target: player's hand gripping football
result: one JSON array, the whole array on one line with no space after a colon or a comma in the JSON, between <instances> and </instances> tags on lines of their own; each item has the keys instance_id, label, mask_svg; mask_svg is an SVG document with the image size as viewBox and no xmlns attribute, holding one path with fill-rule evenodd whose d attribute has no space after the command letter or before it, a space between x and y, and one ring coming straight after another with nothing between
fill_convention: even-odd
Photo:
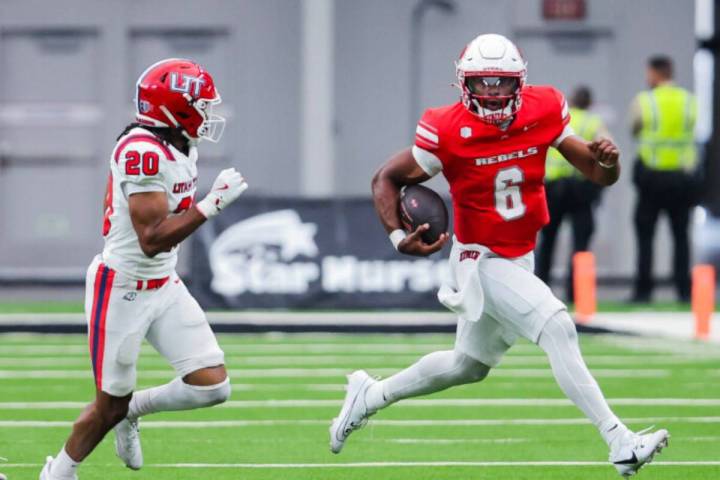
<instances>
[{"instance_id":1,"label":"player's hand gripping football","mask_svg":"<svg viewBox=\"0 0 720 480\"><path fill-rule=\"evenodd\" d=\"M428 256L438 251L442 248L449 238L448 233L442 233L434 243L430 244L425 243L421 238L422 234L430 228L430 225L426 223L417 227L416 230L410 233L402 240L398 243L397 248L399 252L409 255L416 256Z\"/></svg>"},{"instance_id":2,"label":"player's hand gripping football","mask_svg":"<svg viewBox=\"0 0 720 480\"><path fill-rule=\"evenodd\" d=\"M618 147L610 140L605 138L601 138L590 143L588 146L590 150L594 155L596 161L604 168L612 168L618 165L620 153Z\"/></svg>"},{"instance_id":3,"label":"player's hand gripping football","mask_svg":"<svg viewBox=\"0 0 720 480\"><path fill-rule=\"evenodd\" d=\"M208 219L217 215L228 205L237 199L248 187L248 185L243 176L233 168L229 168L220 172L207 196L196 205L199 211Z\"/></svg>"}]
</instances>

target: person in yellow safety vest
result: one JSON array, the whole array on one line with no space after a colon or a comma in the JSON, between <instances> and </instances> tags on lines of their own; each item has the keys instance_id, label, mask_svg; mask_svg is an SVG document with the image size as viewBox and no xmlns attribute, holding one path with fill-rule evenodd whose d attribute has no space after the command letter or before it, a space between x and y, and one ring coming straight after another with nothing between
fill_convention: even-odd
<instances>
[{"instance_id":1,"label":"person in yellow safety vest","mask_svg":"<svg viewBox=\"0 0 720 480\"><path fill-rule=\"evenodd\" d=\"M656 56L649 59L646 72L650 90L641 92L636 96L631 108L631 130L637 142L637 158L633 173L633 181L637 187L638 197L634 218L637 241L637 267L632 302L645 303L650 301L653 287L652 269L654 233L659 214L664 211L669 217L674 244L673 279L679 301L688 301L690 296L689 260L690 256L688 229L690 209L697 200L702 189L697 172L697 154L694 136L697 104L693 94L673 83L673 65L671 59L665 56Z\"/></svg>"},{"instance_id":2,"label":"person in yellow safety vest","mask_svg":"<svg viewBox=\"0 0 720 480\"><path fill-rule=\"evenodd\" d=\"M550 223L543 228L538 246L536 275L549 285L554 249L558 232L564 219L569 219L572 227L572 253L587 250L594 230L593 208L600 198L600 187L587 180L554 148L550 148L546 159L546 194L550 216ZM570 125L576 134L587 141L592 141L600 137L611 138L608 130L600 116L589 111L593 101L591 90L585 86L578 86L570 98ZM566 298L571 302L573 298L572 265L571 259L568 263L566 283Z\"/></svg>"}]
</instances>

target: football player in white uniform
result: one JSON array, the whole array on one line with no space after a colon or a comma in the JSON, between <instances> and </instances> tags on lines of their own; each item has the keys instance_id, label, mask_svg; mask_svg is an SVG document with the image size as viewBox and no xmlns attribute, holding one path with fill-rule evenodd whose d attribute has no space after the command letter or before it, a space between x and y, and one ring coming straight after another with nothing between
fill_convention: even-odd
<instances>
[{"instance_id":1,"label":"football player in white uniform","mask_svg":"<svg viewBox=\"0 0 720 480\"><path fill-rule=\"evenodd\" d=\"M224 356L202 310L175 272L178 245L201 225L239 197L248 186L241 174L231 167L219 173L209 194L199 202L194 202L197 180L197 145L200 140L218 141L223 131L225 119L213 113L213 107L221 101L210 74L194 62L182 59L167 59L150 66L137 81L136 120L120 136L110 159L110 171L104 205L105 211L103 226L104 250L91 263L87 273L85 309L89 335L89 345L96 387L96 398L77 419L68 440L55 458L48 457L40 476L41 480L77 479L76 469L111 429L115 429L117 454L131 469L138 469L144 464L137 427L139 417L159 411L184 410L210 406L226 401L230 394L230 383L224 365ZM172 364L178 376L167 384L133 393L136 380L136 365L142 341L146 338Z\"/></svg>"}]
</instances>

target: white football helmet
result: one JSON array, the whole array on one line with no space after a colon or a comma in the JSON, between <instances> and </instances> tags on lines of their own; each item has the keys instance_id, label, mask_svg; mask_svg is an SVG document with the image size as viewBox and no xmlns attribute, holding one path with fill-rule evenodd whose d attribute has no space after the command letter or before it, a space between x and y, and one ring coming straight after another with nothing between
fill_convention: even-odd
<instances>
[{"instance_id":1,"label":"white football helmet","mask_svg":"<svg viewBox=\"0 0 720 480\"><path fill-rule=\"evenodd\" d=\"M526 82L527 64L516 45L504 36L496 34L485 34L477 37L466 46L456 63L457 85L460 89L462 101L466 108L486 122L497 125L504 122L517 113L521 105L521 90ZM485 93L480 93L469 84L469 79L479 79L484 86Z\"/></svg>"}]
</instances>

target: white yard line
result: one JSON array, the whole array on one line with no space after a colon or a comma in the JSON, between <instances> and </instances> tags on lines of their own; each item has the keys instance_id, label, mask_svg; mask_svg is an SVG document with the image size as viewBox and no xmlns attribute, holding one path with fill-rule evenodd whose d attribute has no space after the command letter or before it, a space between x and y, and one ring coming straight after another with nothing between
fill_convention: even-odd
<instances>
[{"instance_id":1,"label":"white yard line","mask_svg":"<svg viewBox=\"0 0 720 480\"><path fill-rule=\"evenodd\" d=\"M298 353L316 353L357 354L361 353L376 354L421 353L449 349L453 347L453 342L438 344L344 344L338 343L326 344L224 344L220 338L221 348L227 353L236 353L245 354L249 353L270 354L285 353L289 354ZM65 354L88 354L89 350L87 346L81 345L38 345L2 345L0 350L4 356L10 355ZM140 350L144 353L154 352L151 346L145 345ZM532 349L537 354L537 346Z\"/></svg>"},{"instance_id":2,"label":"white yard line","mask_svg":"<svg viewBox=\"0 0 720 480\"><path fill-rule=\"evenodd\" d=\"M606 328L615 331L621 331L634 333L647 337L661 337L671 339L672 342L694 340L695 321L692 312L618 312L616 313L598 313L588 325L596 327ZM715 344L720 343L720 318L715 314L711 320L710 337L708 341Z\"/></svg>"},{"instance_id":3,"label":"white yard line","mask_svg":"<svg viewBox=\"0 0 720 480\"><path fill-rule=\"evenodd\" d=\"M677 354L702 355L716 355L720 354L720 346L714 343L695 341L684 341L679 338L652 338L640 336L604 335L599 335L595 337L599 342L607 345L611 348L621 348L640 355L651 354L668 354L673 355Z\"/></svg>"},{"instance_id":4,"label":"white yard line","mask_svg":"<svg viewBox=\"0 0 720 480\"><path fill-rule=\"evenodd\" d=\"M434 445L477 444L507 444L526 443L532 440L525 438L491 438L487 439L467 438L446 439L442 438L397 438L395 439L373 439L368 442L378 442L402 444L423 444Z\"/></svg>"},{"instance_id":5,"label":"white yard line","mask_svg":"<svg viewBox=\"0 0 720 480\"><path fill-rule=\"evenodd\" d=\"M453 426L458 427L532 425L540 426L553 425L583 425L591 423L585 418L529 418L527 419L468 419L446 420L376 420L371 423L375 426L410 427ZM143 421L142 428L224 428L278 426L329 426L329 420L308 420L304 419L294 420L228 420L206 421ZM624 422L634 424L642 424L662 422L675 422L709 424L720 423L720 417L716 416L690 417L664 416L651 417L623 418ZM0 427L7 428L64 428L72 426L72 421L6 420L0 422Z\"/></svg>"},{"instance_id":6,"label":"white yard line","mask_svg":"<svg viewBox=\"0 0 720 480\"><path fill-rule=\"evenodd\" d=\"M345 325L349 326L356 325L454 325L457 321L455 316L447 311L425 312L392 311L374 312L328 312L314 311L310 312L292 311L269 311L244 311L208 312L207 316L210 324L244 324L268 326L281 325ZM86 320L83 313L7 313L0 315L0 325L7 324L59 324L86 325Z\"/></svg>"},{"instance_id":7,"label":"white yard line","mask_svg":"<svg viewBox=\"0 0 720 480\"><path fill-rule=\"evenodd\" d=\"M389 355L402 354L413 354L452 349L454 342L451 338L445 343L298 343L270 343L248 344L224 343L221 336L219 342L222 349L228 354L258 354L262 355L291 354L336 354L340 355L377 354ZM41 340L37 344L29 345L2 344L2 335L0 335L0 356L8 356L25 355L32 356L41 354L60 355L89 355L88 345L80 344L61 345L43 344ZM520 344L512 347L510 351L512 355L525 354L537 355L541 351L538 346L527 344ZM155 351L148 345L142 345L141 353L150 353Z\"/></svg>"},{"instance_id":8,"label":"white yard line","mask_svg":"<svg viewBox=\"0 0 720 480\"><path fill-rule=\"evenodd\" d=\"M397 406L417 408L454 407L570 407L575 406L569 399L549 399L545 398L523 399L508 398L486 399L471 399L411 399L400 401ZM342 405L342 400L290 399L286 400L231 400L217 406L216 408L242 409L249 408L321 408L338 407ZM608 400L609 404L619 406L646 406L659 407L670 406L691 407L704 406L711 407L720 406L720 399L660 398L617 398ZM39 401L37 402L0 402L0 410L72 409L84 408L88 402L58 401Z\"/></svg>"},{"instance_id":9,"label":"white yard line","mask_svg":"<svg viewBox=\"0 0 720 480\"><path fill-rule=\"evenodd\" d=\"M332 469L359 468L415 467L518 467L551 466L584 467L605 466L610 465L605 461L487 461L483 462L471 461L421 461L419 462L368 462L346 463L176 463L154 464L145 465L145 468L175 468L184 469L189 468L208 469L217 468L240 469L311 469L328 468ZM656 461L649 465L653 468L677 466L691 467L700 466L720 466L720 461ZM26 468L43 466L39 463L7 463L0 466L10 468ZM102 465L109 467L117 467L116 463Z\"/></svg>"},{"instance_id":10,"label":"white yard line","mask_svg":"<svg viewBox=\"0 0 720 480\"><path fill-rule=\"evenodd\" d=\"M241 378L312 377L342 377L348 374L349 370L345 368L279 368L265 369L260 368L256 369L230 369L228 372L231 377ZM12 379L65 378L69 379L88 378L90 370L0 370L0 379ZM670 376L670 370L664 369L637 369L592 369L593 376L601 378L661 378ZM550 368L526 369L520 369L498 368L491 373L495 377L517 377L524 378L553 377ZM173 377L173 370L140 370L138 378L169 378ZM398 368L372 368L372 374L389 375L397 372Z\"/></svg>"},{"instance_id":11,"label":"white yard line","mask_svg":"<svg viewBox=\"0 0 720 480\"><path fill-rule=\"evenodd\" d=\"M376 354L367 354L363 355L316 355L246 356L226 355L226 362L229 365L268 366L301 366L348 365L381 364L386 365L402 365L411 364L419 358L418 354L408 355L395 355L387 357L380 357ZM635 355L587 355L583 357L590 366L627 366L639 363L646 365L660 365L716 361L720 355L656 355L639 357ZM88 366L90 362L89 355L72 356L22 357L0 357L0 367ZM548 364L547 357L543 354L535 355L509 355L502 359L501 366L527 366ZM144 366L165 366L168 362L161 357L154 356L150 358L142 356L141 361Z\"/></svg>"},{"instance_id":12,"label":"white yard line","mask_svg":"<svg viewBox=\"0 0 720 480\"><path fill-rule=\"evenodd\" d=\"M716 442L720 441L720 436L696 436L694 437L684 437L680 439L684 442L686 441L691 442Z\"/></svg>"},{"instance_id":13,"label":"white yard line","mask_svg":"<svg viewBox=\"0 0 720 480\"><path fill-rule=\"evenodd\" d=\"M427 462L364 462L339 464L335 463L279 464L206 464L200 463L178 464L156 464L151 466L159 468L203 468L208 467L213 468L246 468L250 469L277 468L372 468L395 467L517 467L540 466L607 466L609 462L597 461L507 461L485 462L443 461ZM687 461L665 462L659 461L650 464L654 466L715 466L720 465L720 461Z\"/></svg>"}]
</instances>

